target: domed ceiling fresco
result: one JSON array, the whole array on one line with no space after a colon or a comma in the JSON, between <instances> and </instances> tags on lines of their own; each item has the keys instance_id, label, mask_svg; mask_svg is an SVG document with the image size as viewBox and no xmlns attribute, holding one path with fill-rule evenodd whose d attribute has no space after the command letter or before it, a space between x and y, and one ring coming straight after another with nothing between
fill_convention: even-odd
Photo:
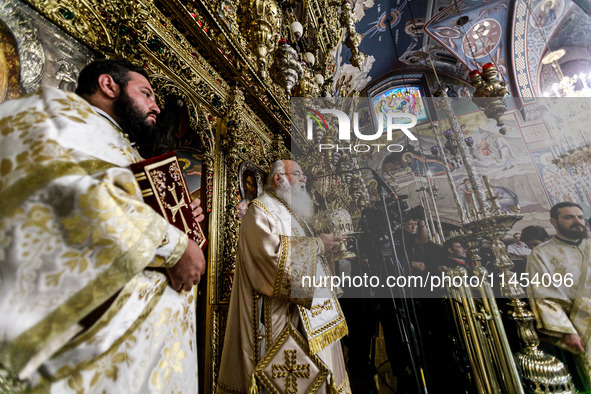
<instances>
[{"instance_id":1,"label":"domed ceiling fresco","mask_svg":"<svg viewBox=\"0 0 591 394\"><path fill-rule=\"evenodd\" d=\"M557 79L550 64L543 64L542 59L547 52L561 48L565 48L566 54L559 62L566 75L591 71L589 49L591 38L588 32L591 27L591 2L580 0L492 0L487 1L459 0L452 1L406 0L354 0L353 7L356 19L356 30L363 36L359 49L366 55L366 60L359 68L352 66L349 60L351 55L350 49L344 44L334 49L333 54L335 70L332 83L335 94L341 97L346 97L387 75L394 69L412 66L435 67L438 71L466 80L468 71L492 62L497 66L501 75L510 85L513 96L523 97L524 102L537 95L542 95Z\"/></svg>"}]
</instances>

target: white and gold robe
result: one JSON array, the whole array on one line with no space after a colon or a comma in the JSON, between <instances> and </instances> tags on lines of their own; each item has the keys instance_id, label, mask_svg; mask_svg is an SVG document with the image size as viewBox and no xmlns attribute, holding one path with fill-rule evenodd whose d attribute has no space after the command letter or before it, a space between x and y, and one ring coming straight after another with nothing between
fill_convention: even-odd
<instances>
[{"instance_id":1,"label":"white and gold robe","mask_svg":"<svg viewBox=\"0 0 591 394\"><path fill-rule=\"evenodd\" d=\"M239 247L217 387L217 393L247 393L253 381L253 371L264 356L266 351L273 346L282 330L290 323L304 335L312 353L319 357L334 377L334 387L340 392L350 392L340 340L348 331L337 299L329 289L316 289L309 293L309 289L300 287L301 277L328 273L323 257L324 247L320 238L312 237L305 223L298 222L284 202L270 192L265 192L251 203L240 227ZM329 392L328 379L317 392Z\"/></svg>"},{"instance_id":2,"label":"white and gold robe","mask_svg":"<svg viewBox=\"0 0 591 394\"><path fill-rule=\"evenodd\" d=\"M131 171L124 167L142 159L115 124L96 112L86 101L77 96L46 87L37 93L0 105L0 283L0 367L28 378L39 390L57 392L197 392L194 295L190 292L177 293L169 285L165 275L147 267L170 267L176 263L186 248L187 238L143 202L141 193ZM114 301L98 321L81 334L78 322L114 295Z\"/></svg>"},{"instance_id":3,"label":"white and gold robe","mask_svg":"<svg viewBox=\"0 0 591 394\"><path fill-rule=\"evenodd\" d=\"M539 285L531 284L528 290L528 295L531 307L537 319L538 328L544 333L556 338L555 344L565 349L569 350L564 344L562 338L563 334L579 334L585 345L585 353L580 355L579 359L589 381L591 377L591 267L591 239L583 239L580 245L571 245L554 238L534 248L529 257L527 264L527 271L530 280L540 281ZM563 285L557 286L561 280Z\"/></svg>"}]
</instances>

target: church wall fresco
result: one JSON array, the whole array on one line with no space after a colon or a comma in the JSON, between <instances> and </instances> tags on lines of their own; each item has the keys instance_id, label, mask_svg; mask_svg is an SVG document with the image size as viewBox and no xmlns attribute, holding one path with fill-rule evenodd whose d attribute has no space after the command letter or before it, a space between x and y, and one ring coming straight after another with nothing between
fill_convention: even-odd
<instances>
[{"instance_id":1,"label":"church wall fresco","mask_svg":"<svg viewBox=\"0 0 591 394\"><path fill-rule=\"evenodd\" d=\"M486 175L500 197L501 210L510 211L517 202L524 217L512 231L517 231L529 225L540 225L553 232L548 220L548 210L554 203L567 200L581 202L586 215L591 215L590 191L584 179L584 174L556 166L553 162L558 155L559 143L552 136L546 120L540 117L533 121L525 121L518 110L507 111L503 118L508 131L506 135L500 134L494 121L486 118L480 110L456 116L466 139L471 137L473 146L468 149L480 176ZM403 195L408 195L410 206L420 203L419 187L427 185L426 178L430 177L438 190L437 205L442 221L459 224L456 207L440 154L434 155L430 149L436 146L436 141L430 128L431 122L412 129L419 141L408 141L405 136L395 142L405 147L404 151L397 153L388 152L383 149L378 153L375 149L359 155L370 167L375 169ZM466 181L467 175L463 166L447 153L451 173L463 207L469 212L474 208L471 188ZM438 124L441 132L451 127L446 119L434 119L433 123ZM580 138L591 138L590 134L585 130ZM366 182L371 195L371 179L367 178ZM375 143L387 143L384 138ZM456 100L457 106L464 106Z\"/></svg>"},{"instance_id":2,"label":"church wall fresco","mask_svg":"<svg viewBox=\"0 0 591 394\"><path fill-rule=\"evenodd\" d=\"M480 2L458 1L440 12L427 22L425 29L427 34L451 53L470 69L474 69L493 61L504 78L508 76L506 46L510 32L505 26L511 2L506 0L488 2L484 5ZM469 16L469 22L460 27L456 22L459 16Z\"/></svg>"}]
</instances>

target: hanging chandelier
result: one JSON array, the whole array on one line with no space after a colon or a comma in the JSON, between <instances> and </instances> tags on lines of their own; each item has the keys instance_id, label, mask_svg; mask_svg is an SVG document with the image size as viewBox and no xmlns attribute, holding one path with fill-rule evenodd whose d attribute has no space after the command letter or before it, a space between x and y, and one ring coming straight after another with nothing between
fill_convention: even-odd
<instances>
[{"instance_id":1,"label":"hanging chandelier","mask_svg":"<svg viewBox=\"0 0 591 394\"><path fill-rule=\"evenodd\" d=\"M274 82L281 86L285 89L288 99L290 98L292 89L297 83L303 75L303 68L299 60L297 51L288 44L285 38L281 38L277 48L274 53L274 61L270 70L270 75Z\"/></svg>"},{"instance_id":2,"label":"hanging chandelier","mask_svg":"<svg viewBox=\"0 0 591 394\"><path fill-rule=\"evenodd\" d=\"M504 114L507 108L505 101L508 91L507 83L498 78L498 72L493 63L487 63L482 67L483 71L474 70L469 73L470 83L476 89L471 100L481 109L482 109L487 117L496 120L497 124L500 128L499 132L504 135L507 131L501 118Z\"/></svg>"},{"instance_id":3,"label":"hanging chandelier","mask_svg":"<svg viewBox=\"0 0 591 394\"><path fill-rule=\"evenodd\" d=\"M582 73L570 77L564 75L558 61L560 59L565 55L565 49L558 49L558 50L550 52L541 59L542 64L550 64L558 78L559 82L553 84L550 91L543 92L543 97L591 97L591 89L589 85L591 81L591 73L589 74Z\"/></svg>"}]
</instances>

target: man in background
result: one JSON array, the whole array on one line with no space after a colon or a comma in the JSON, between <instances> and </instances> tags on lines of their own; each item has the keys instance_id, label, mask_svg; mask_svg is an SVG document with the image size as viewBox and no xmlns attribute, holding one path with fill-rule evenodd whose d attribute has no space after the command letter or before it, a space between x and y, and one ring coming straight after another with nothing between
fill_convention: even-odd
<instances>
[{"instance_id":1,"label":"man in background","mask_svg":"<svg viewBox=\"0 0 591 394\"><path fill-rule=\"evenodd\" d=\"M523 242L521 242L521 234L516 232L513 236L513 243L507 246L507 253L514 264L514 271L519 275L525 272L526 266L526 261L532 250Z\"/></svg>"},{"instance_id":2,"label":"man in background","mask_svg":"<svg viewBox=\"0 0 591 394\"><path fill-rule=\"evenodd\" d=\"M395 234L394 238L399 242L397 250L398 257L403 263L403 268L410 266L411 273L418 274L426 274L429 269L432 257L429 253L430 249L424 245L429 244L429 235L425 221L425 211L421 205L412 208L407 212L403 214L402 225L402 229Z\"/></svg>"},{"instance_id":3,"label":"man in background","mask_svg":"<svg viewBox=\"0 0 591 394\"><path fill-rule=\"evenodd\" d=\"M521 240L521 233L515 233L513 236L513 243L507 246L507 252L512 260L523 260L527 259L527 256L531 253L531 249L523 242Z\"/></svg>"},{"instance_id":4,"label":"man in background","mask_svg":"<svg viewBox=\"0 0 591 394\"><path fill-rule=\"evenodd\" d=\"M473 268L471 264L470 265L466 263L467 250L465 248L461 243L453 239L449 239L443 243L443 249L447 254L446 258L441 261L438 267L438 271L447 271L448 269L452 269L456 267L461 266L465 268L470 272Z\"/></svg>"},{"instance_id":5,"label":"man in background","mask_svg":"<svg viewBox=\"0 0 591 394\"><path fill-rule=\"evenodd\" d=\"M532 250L539 245L544 242L550 239L550 237L546 230L542 226L532 225L524 228L521 233L521 241L524 243Z\"/></svg>"},{"instance_id":6,"label":"man in background","mask_svg":"<svg viewBox=\"0 0 591 394\"><path fill-rule=\"evenodd\" d=\"M556 231L556 237L551 239L535 248L528 259L527 268L531 282L528 292L531 307L537 319L539 329L544 333L554 338L556 345L566 349L578 356L580 365L588 387L591 374L590 362L591 356L591 344L589 340L591 321L591 285L591 241L587 236L586 224L582 208L578 204L570 202L562 202L551 207L550 220Z\"/></svg>"},{"instance_id":7,"label":"man in background","mask_svg":"<svg viewBox=\"0 0 591 394\"><path fill-rule=\"evenodd\" d=\"M146 142L154 132L159 109L145 71L124 60L99 60L88 65L80 74L77 95L46 87L35 94L4 103L0 108L0 160L2 167L0 174L0 280L0 367L10 386L29 385L40 391L67 392L118 392L197 391L194 298L192 289L204 272L205 260L200 248L143 202L142 194L128 165L143 160L130 141ZM203 220L198 200L191 204L195 219Z\"/></svg>"}]
</instances>

